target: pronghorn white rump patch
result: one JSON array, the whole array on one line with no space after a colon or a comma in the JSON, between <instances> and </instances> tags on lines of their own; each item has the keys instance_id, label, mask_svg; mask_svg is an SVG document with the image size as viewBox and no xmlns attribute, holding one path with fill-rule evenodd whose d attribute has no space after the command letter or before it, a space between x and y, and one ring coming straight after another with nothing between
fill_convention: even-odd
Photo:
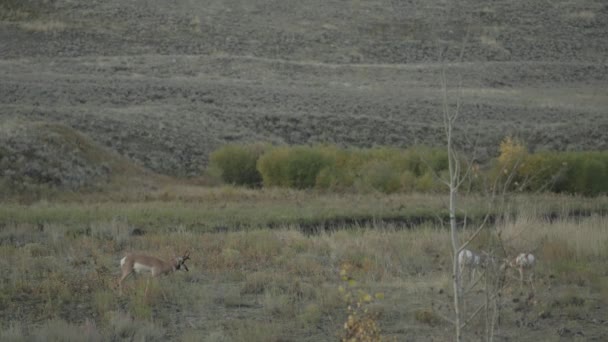
<instances>
[{"instance_id":1,"label":"pronghorn white rump patch","mask_svg":"<svg viewBox=\"0 0 608 342\"><path fill-rule=\"evenodd\" d=\"M134 271L137 273L148 272L152 273L153 271L153 267L136 262L135 262L133 266Z\"/></svg>"}]
</instances>

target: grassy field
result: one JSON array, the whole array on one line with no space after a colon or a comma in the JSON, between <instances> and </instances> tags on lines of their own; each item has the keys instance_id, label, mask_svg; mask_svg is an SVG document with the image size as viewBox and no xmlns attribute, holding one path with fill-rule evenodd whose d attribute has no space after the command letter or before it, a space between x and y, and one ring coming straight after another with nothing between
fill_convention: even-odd
<instances>
[{"instance_id":1,"label":"grassy field","mask_svg":"<svg viewBox=\"0 0 608 342\"><path fill-rule=\"evenodd\" d=\"M531 151L602 151L608 149L608 75L607 56L608 8L599 0L460 1L428 0L396 1L269 1L53 0L0 0L0 307L0 341L334 341L346 334L345 328L361 327L398 341L449 341L453 328L441 317L451 315L450 251L446 225L447 197L440 194L327 193L312 191L219 187L204 175L212 151L228 143L266 142L281 145L329 144L350 147L445 145L441 114L444 107L441 74L446 70L450 95L460 94L463 115L455 134L475 141L479 161L494 158L505 135L522 139ZM545 195L512 195L495 203L477 195L460 197L459 223L468 222L462 235L469 235L475 223L490 215L486 229L472 243L472 249L492 252L498 259L528 250L538 256L536 291L519 287L510 271L498 301L501 317L495 340L608 340L608 199ZM151 280L148 296L144 296L147 278L128 279L123 296L116 289L120 259L129 251L140 251L164 258L190 250L189 271ZM485 334L483 314L469 321L465 340L478 340ZM469 291L465 301L471 310L484 301L483 280ZM461 62L456 62L464 40L467 46Z\"/></svg>"},{"instance_id":2,"label":"grassy field","mask_svg":"<svg viewBox=\"0 0 608 342\"><path fill-rule=\"evenodd\" d=\"M442 195L343 195L281 190L250 190L235 188L204 188L175 186L147 194L108 198L97 195L86 196L79 201L62 200L24 205L5 203L0 207L0 304L1 340L49 340L74 341L86 340L281 341L331 341L342 336L349 311L346 293L361 297L364 308L378 324L383 336L401 341L442 341L451 337L452 327L440 317L450 315L451 289L448 233L438 218L420 221L414 229L407 229L398 221L381 218L410 218L445 211ZM585 199L562 196L519 197L507 200L513 216L488 228L500 230L504 251L496 252L498 257L529 250L539 257L534 292L527 286L521 289L510 273L501 301L501 322L496 332L497 340L607 339L608 237L606 213L608 198ZM144 296L147 277L128 278L122 297L115 288L121 258L127 251L143 251L166 259L190 249L189 271L151 280L148 295ZM310 234L303 232L301 222L317 222L350 216L376 219L342 223L337 229ZM478 339L483 333L483 317L476 317L467 329L467 339ZM481 214L482 198L463 199L463 209ZM473 249L482 250L494 245L486 232L473 241ZM466 300L474 305L484 299L482 287L477 284Z\"/></svg>"}]
</instances>

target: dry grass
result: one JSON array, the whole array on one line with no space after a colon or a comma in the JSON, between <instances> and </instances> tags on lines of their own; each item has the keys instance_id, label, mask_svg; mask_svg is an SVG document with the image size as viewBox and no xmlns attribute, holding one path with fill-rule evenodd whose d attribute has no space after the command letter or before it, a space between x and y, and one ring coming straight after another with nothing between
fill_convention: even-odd
<instances>
[{"instance_id":1,"label":"dry grass","mask_svg":"<svg viewBox=\"0 0 608 342\"><path fill-rule=\"evenodd\" d=\"M144 235L132 235L129 215L108 219L92 216L78 217L61 214L50 224L38 225L20 221L7 222L0 231L0 309L3 337L27 340L45 334L67 340L86 332L91 340L121 340L135 336L149 340L183 339L192 340L205 335L209 341L335 340L341 333L349 313L341 291L340 269L348 269L355 295L368 294L374 299L361 322L386 336L401 340L432 336L440 340L450 336L449 324L439 318L448 313L451 293L449 240L445 229L431 224L413 229L394 229L386 225L358 225L310 236L288 226L212 233L193 230L179 224L172 230L155 229ZM536 215L549 207L568 206L564 198L546 201L541 208L527 211L499 226L507 251L532 250L539 258L538 292L534 303L521 302L516 292L506 292L502 333L508 336L533 336L537 330L515 330L520 321L535 315L552 316L543 321L540 331L554 331L564 320L584 316L585 312L608 300L605 289L608 236L605 218L597 216L548 222ZM118 296L115 285L119 272L118 261L125 251L138 250L166 258L187 249L191 250L190 273L182 272L150 281L148 296L143 294L148 280L145 276L126 280L124 295ZM298 200L315 198L309 193L260 193L243 191L249 198L238 200L236 194L227 194L245 208L263 200L280 202L281 196L292 195ZM44 209L49 218L73 204L48 203L29 207L35 211ZM386 204L404 198L388 196L374 200ZM164 202L166 213L184 203ZM319 203L329 203L331 198L345 200L337 195L315 200ZM93 219L86 226L74 225L70 221L83 222ZM484 295L474 292L471 303ZM8 206L5 211L27 209ZM110 204L98 203L97 211ZM476 322L471 333L482 328ZM480 248L486 242L474 241ZM557 315L564 308L568 314ZM364 198L349 197L363 202Z\"/></svg>"},{"instance_id":2,"label":"dry grass","mask_svg":"<svg viewBox=\"0 0 608 342\"><path fill-rule=\"evenodd\" d=\"M593 216L573 220L567 219L560 219L548 225L546 221L536 218L520 217L516 220L499 227L505 240L516 251L532 251L544 258L547 262L566 258L578 261L604 259L608 258L608 251L605 247L608 243L608 232L605 228L608 224L606 217L600 216Z\"/></svg>"}]
</instances>

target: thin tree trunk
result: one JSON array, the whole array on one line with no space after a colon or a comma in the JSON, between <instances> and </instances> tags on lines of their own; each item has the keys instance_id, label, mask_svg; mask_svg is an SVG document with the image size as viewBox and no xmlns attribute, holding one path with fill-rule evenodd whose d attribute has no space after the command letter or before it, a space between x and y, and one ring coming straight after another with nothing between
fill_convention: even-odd
<instances>
[{"instance_id":1,"label":"thin tree trunk","mask_svg":"<svg viewBox=\"0 0 608 342\"><path fill-rule=\"evenodd\" d=\"M456 189L450 185L450 200L449 207L451 237L453 253L453 278L454 302L455 318L454 322L456 330L456 341L459 342L462 340L461 333L461 320L462 314L461 310L462 302L462 290L460 269L458 259L458 255L460 247L457 230L455 210L456 206Z\"/></svg>"}]
</instances>

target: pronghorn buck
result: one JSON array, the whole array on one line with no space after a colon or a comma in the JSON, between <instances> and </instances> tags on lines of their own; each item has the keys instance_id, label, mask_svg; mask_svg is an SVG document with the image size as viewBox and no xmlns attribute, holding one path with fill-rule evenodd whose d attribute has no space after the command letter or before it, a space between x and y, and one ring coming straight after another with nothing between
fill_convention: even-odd
<instances>
[{"instance_id":1,"label":"pronghorn buck","mask_svg":"<svg viewBox=\"0 0 608 342\"><path fill-rule=\"evenodd\" d=\"M533 283L534 269L536 263L536 259L534 255L530 253L520 253L517 257L513 258L507 260L507 265L513 268L518 269L520 277L520 290L523 286L524 280L524 273L527 272L528 274L528 281L531 285L533 290L536 291Z\"/></svg>"},{"instance_id":2,"label":"pronghorn buck","mask_svg":"<svg viewBox=\"0 0 608 342\"><path fill-rule=\"evenodd\" d=\"M190 259L188 250L182 257L177 257L168 261L164 261L155 257L143 254L130 253L123 257L120 262L122 273L118 283L120 291L122 292L122 283L128 276L134 272L137 273L143 273L150 272L152 277L156 277L160 275L168 274L179 270L183 267L187 271L189 271L185 263L186 261ZM145 292L147 293L148 285L147 283Z\"/></svg>"},{"instance_id":3,"label":"pronghorn buck","mask_svg":"<svg viewBox=\"0 0 608 342\"><path fill-rule=\"evenodd\" d=\"M463 279L465 273L467 273L469 282L473 280L475 276L475 273L478 268L482 267L482 256L471 251L472 250L464 249L459 252L458 257L458 264L459 266L461 279Z\"/></svg>"}]
</instances>

